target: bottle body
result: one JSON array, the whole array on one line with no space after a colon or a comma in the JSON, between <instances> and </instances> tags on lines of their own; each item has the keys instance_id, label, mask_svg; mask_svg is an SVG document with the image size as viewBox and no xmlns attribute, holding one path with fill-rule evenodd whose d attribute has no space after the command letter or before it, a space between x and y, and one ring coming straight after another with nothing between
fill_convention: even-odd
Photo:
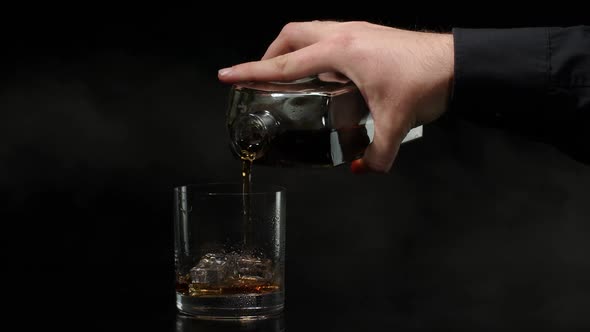
<instances>
[{"instance_id":1,"label":"bottle body","mask_svg":"<svg viewBox=\"0 0 590 332\"><path fill-rule=\"evenodd\" d=\"M272 166L288 166L334 167L362 157L364 151L373 139L373 121L368 108L359 90L351 81L317 76L292 82L282 83L245 83L232 86L227 113L227 123L232 150L239 158L255 160L257 164ZM411 137L409 134L405 141L412 140L421 136L421 126L418 133L416 129Z\"/></svg>"}]
</instances>

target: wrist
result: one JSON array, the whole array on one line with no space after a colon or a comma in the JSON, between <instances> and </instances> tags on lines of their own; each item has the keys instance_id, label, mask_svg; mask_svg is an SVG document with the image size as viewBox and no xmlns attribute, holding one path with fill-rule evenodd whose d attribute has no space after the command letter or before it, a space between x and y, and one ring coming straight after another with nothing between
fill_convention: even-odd
<instances>
[{"instance_id":1,"label":"wrist","mask_svg":"<svg viewBox=\"0 0 590 332\"><path fill-rule=\"evenodd\" d=\"M427 62L425 76L429 82L425 82L426 95L430 97L425 99L426 104L423 105L422 110L421 122L426 123L433 121L440 117L449 107L452 96L454 77L454 40L452 34L444 33L430 33L431 39L428 43L427 50L428 54L425 58Z\"/></svg>"},{"instance_id":2,"label":"wrist","mask_svg":"<svg viewBox=\"0 0 590 332\"><path fill-rule=\"evenodd\" d=\"M443 51L444 55L442 56L444 64L443 66L445 69L446 75L445 79L446 83L446 98L445 109L449 108L453 97L454 85L455 59L454 40L453 33L441 34L443 47Z\"/></svg>"}]
</instances>

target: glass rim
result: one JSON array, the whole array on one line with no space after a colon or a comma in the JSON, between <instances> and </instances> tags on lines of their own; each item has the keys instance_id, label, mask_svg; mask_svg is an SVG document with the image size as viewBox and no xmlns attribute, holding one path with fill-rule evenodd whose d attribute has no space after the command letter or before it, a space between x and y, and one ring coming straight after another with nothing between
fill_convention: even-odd
<instances>
[{"instance_id":1,"label":"glass rim","mask_svg":"<svg viewBox=\"0 0 590 332\"><path fill-rule=\"evenodd\" d=\"M242 193L242 183L240 182L234 181L232 182L216 182L194 183L187 184L174 187L174 192L180 192L184 187L188 193L194 194L210 196L220 195L227 196L258 195L264 195L280 193L285 193L286 189L285 187L273 184L265 183L252 183L250 193Z\"/></svg>"}]
</instances>

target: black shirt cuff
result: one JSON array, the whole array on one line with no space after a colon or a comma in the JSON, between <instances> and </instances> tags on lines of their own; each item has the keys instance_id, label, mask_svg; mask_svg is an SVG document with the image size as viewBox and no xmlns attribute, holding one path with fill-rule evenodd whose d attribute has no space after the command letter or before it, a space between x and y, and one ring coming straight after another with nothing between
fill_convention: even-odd
<instances>
[{"instance_id":1,"label":"black shirt cuff","mask_svg":"<svg viewBox=\"0 0 590 332\"><path fill-rule=\"evenodd\" d=\"M472 29L454 28L453 32L455 53L455 67L453 88L451 102L451 111L462 114L470 118L501 126L508 117L512 123L515 118L526 117L537 109L536 105L542 103L540 96L546 95L550 79L550 61L548 28L483 29Z\"/></svg>"}]
</instances>

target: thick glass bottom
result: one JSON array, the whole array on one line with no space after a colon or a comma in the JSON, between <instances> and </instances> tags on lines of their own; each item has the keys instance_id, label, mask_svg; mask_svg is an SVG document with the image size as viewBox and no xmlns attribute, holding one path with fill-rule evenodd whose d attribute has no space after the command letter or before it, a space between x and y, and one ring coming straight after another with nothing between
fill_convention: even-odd
<instances>
[{"instance_id":1,"label":"thick glass bottom","mask_svg":"<svg viewBox=\"0 0 590 332\"><path fill-rule=\"evenodd\" d=\"M265 319L280 314L284 307L284 294L281 292L275 292L264 294L242 294L199 296L189 296L176 293L176 299L177 307L181 313L204 319L217 320L248 320Z\"/></svg>"}]
</instances>

